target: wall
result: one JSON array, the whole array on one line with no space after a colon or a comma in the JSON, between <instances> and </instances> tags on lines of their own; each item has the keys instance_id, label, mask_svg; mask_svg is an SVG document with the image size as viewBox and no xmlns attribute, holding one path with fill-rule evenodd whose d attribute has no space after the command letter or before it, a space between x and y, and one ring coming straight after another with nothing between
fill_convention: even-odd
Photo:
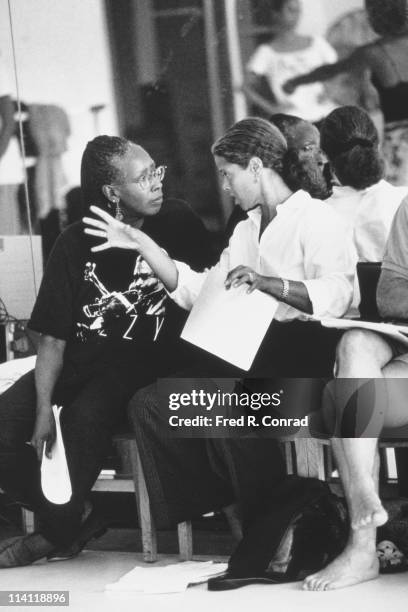
<instances>
[{"instance_id":1,"label":"wall","mask_svg":"<svg viewBox=\"0 0 408 612\"><path fill-rule=\"evenodd\" d=\"M79 184L79 162L85 143L99 133L116 134L118 129L107 35L103 9L103 0L11 0L12 14L20 95L23 101L29 103L47 103L61 105L69 115L72 131L69 143L69 150L64 157L64 165L69 185ZM2 54L12 68L11 41L7 0L0 0L0 35ZM105 109L99 114L99 125L97 130L89 108L95 105L105 105Z\"/></svg>"},{"instance_id":2,"label":"wall","mask_svg":"<svg viewBox=\"0 0 408 612\"><path fill-rule=\"evenodd\" d=\"M115 134L118 130L108 43L102 0L10 0L12 9L20 91L21 98L27 103L53 103L64 107L70 118L72 133L64 162L69 185L76 185L79 181L79 161L84 146L97 132ZM303 0L304 8L301 28L303 32L324 34L327 28L340 14L363 6L363 0ZM12 60L7 0L0 0L0 37L2 54L12 68ZM103 104L106 108L99 114L99 126L95 128L89 106Z\"/></svg>"}]
</instances>

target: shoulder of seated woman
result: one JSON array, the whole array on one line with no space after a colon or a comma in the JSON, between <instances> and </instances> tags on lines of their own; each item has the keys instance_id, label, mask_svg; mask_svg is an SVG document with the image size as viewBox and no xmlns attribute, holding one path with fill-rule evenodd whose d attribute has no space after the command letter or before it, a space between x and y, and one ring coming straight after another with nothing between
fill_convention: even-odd
<instances>
[{"instance_id":1,"label":"shoulder of seated woman","mask_svg":"<svg viewBox=\"0 0 408 612\"><path fill-rule=\"evenodd\" d=\"M314 38L310 36L297 35L290 43L283 41L276 40L272 40L269 44L270 48L274 51L280 53L294 53L304 51L309 49L313 45Z\"/></svg>"}]
</instances>

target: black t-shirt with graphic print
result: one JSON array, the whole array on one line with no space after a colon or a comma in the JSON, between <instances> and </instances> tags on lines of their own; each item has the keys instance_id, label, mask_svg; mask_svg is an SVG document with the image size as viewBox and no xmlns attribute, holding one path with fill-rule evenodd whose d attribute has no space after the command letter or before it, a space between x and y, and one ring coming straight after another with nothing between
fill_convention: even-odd
<instances>
[{"instance_id":1,"label":"black t-shirt with graphic print","mask_svg":"<svg viewBox=\"0 0 408 612\"><path fill-rule=\"evenodd\" d=\"M85 234L83 222L77 222L66 229L58 239L48 261L38 296L29 323L31 329L66 341L63 370L60 379L93 374L106 368L117 372L122 379L137 386L137 377L143 382L181 366L188 349L179 336L188 313L179 308L167 295L163 286L137 252L115 249L92 253L90 249L101 241ZM185 202L170 199L165 201L159 213L145 219L142 229L174 258L185 261L198 271L215 262L211 250L211 238L201 221Z\"/></svg>"}]
</instances>

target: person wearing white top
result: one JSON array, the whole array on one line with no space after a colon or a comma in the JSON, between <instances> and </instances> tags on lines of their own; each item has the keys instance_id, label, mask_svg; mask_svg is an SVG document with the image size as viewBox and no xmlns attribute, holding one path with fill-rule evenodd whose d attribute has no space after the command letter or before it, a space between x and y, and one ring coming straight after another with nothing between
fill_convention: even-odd
<instances>
[{"instance_id":1,"label":"person wearing white top","mask_svg":"<svg viewBox=\"0 0 408 612\"><path fill-rule=\"evenodd\" d=\"M262 118L247 118L235 124L213 145L212 152L225 189L233 195L238 205L249 213L248 219L238 224L217 266L224 273L226 289L244 284L249 292L259 290L279 301L279 308L259 350L249 374L255 386L264 383L266 387L276 384L274 377L322 377L331 375L339 332L323 328L320 324L309 320L313 316L342 316L349 306L352 294L352 269L345 231L340 218L322 202L313 199L303 191L292 193L286 173L287 143L277 128ZM129 415L134 427L141 459L145 469L152 513L157 526L164 528L238 501L245 520L260 508L285 470L273 439L230 438L220 441L211 429L192 440L172 436L169 420L169 406L160 401L160 387L158 383L142 390L133 397L129 405ZM93 207L92 212L99 218L85 218L89 233L104 240L95 250L113 247L136 249L149 263L175 300L186 308L191 308L208 273L196 273L183 263L171 261L161 249L141 232L128 227ZM243 376L242 370L228 368L226 363L211 357L210 363L201 360L181 375L184 379L193 377L199 389L212 385L202 377L235 378ZM295 408L306 415L312 409L304 393ZM257 316L257 312L248 312L248 318ZM228 407L216 406L221 412ZM267 464L268 470L259 468Z\"/></svg>"},{"instance_id":2,"label":"person wearing white top","mask_svg":"<svg viewBox=\"0 0 408 612\"><path fill-rule=\"evenodd\" d=\"M407 392L405 380L408 375L408 360L407 347L398 341L365 329L354 329L346 332L342 337L337 348L336 379L331 382L323 412L334 434L331 443L348 505L351 526L349 540L343 552L323 570L306 578L304 585L305 590L320 591L341 588L379 577L379 564L376 553L376 528L387 522L388 516L379 496L379 466L378 439L385 428L394 429L407 425L406 397ZM323 122L321 130L321 143L332 164L337 177L344 186L336 189L328 204L335 208L346 220L354 241L355 259L362 261L384 261L377 289L377 302L380 315L385 318L407 319L407 235L408 223L406 187L395 187L382 180L384 165L379 149L379 141L376 129L369 116L361 109L351 106L337 109Z\"/></svg>"},{"instance_id":3,"label":"person wearing white top","mask_svg":"<svg viewBox=\"0 0 408 612\"><path fill-rule=\"evenodd\" d=\"M345 106L334 110L321 124L321 144L341 185L333 187L333 195L325 202L343 218L354 246L354 262L381 262L384 256L386 244L394 216L400 204L408 193L408 187L395 187L383 179L384 163L379 147L379 137L375 126L369 115L362 109L352 106ZM358 307L360 300L360 292L356 275L355 280L353 302L347 316L358 316Z\"/></svg>"},{"instance_id":4,"label":"person wearing white top","mask_svg":"<svg viewBox=\"0 0 408 612\"><path fill-rule=\"evenodd\" d=\"M18 208L18 204L17 195L18 187L23 181L23 164L17 139L13 134L15 129L13 105L11 95L12 89L5 65L0 53L0 234L19 234L22 230L22 225Z\"/></svg>"},{"instance_id":5,"label":"person wearing white top","mask_svg":"<svg viewBox=\"0 0 408 612\"><path fill-rule=\"evenodd\" d=\"M275 0L269 3L272 19L272 37L269 43L258 46L247 64L248 80L248 85L245 89L248 96L256 104L261 107L269 114L276 112L290 113L308 121L315 122L321 120L337 106L329 98L322 83L317 83L301 87L291 94L284 93L283 86L286 81L315 68L323 64L331 64L337 61L337 53L324 38L303 36L295 31L300 17L301 8L299 0ZM260 79L265 78L271 92L271 97L269 101L261 95Z\"/></svg>"}]
</instances>

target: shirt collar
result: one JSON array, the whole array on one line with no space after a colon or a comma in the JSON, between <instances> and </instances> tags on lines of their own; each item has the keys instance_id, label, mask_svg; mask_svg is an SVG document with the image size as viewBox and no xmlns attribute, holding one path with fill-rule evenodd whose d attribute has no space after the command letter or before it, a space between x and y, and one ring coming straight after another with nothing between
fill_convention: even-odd
<instances>
[{"instance_id":1,"label":"shirt collar","mask_svg":"<svg viewBox=\"0 0 408 612\"><path fill-rule=\"evenodd\" d=\"M277 206L277 215L281 214L285 212L289 212L289 210L297 210L304 206L307 201L308 203L312 199L309 193L303 190L299 190L294 193L286 200Z\"/></svg>"},{"instance_id":2,"label":"shirt collar","mask_svg":"<svg viewBox=\"0 0 408 612\"><path fill-rule=\"evenodd\" d=\"M312 198L307 192L302 190L299 190L294 193L286 200L277 206L277 215L287 212L291 210L297 210L304 206L306 202L310 201ZM252 209L247 212L248 217L255 226L256 228L260 227L262 216L261 206L259 205Z\"/></svg>"},{"instance_id":3,"label":"shirt collar","mask_svg":"<svg viewBox=\"0 0 408 612\"><path fill-rule=\"evenodd\" d=\"M350 186L333 186L333 193L332 197L341 197L341 198L354 195L359 195L375 191L383 186L385 182L382 178L380 181L364 189L359 190L354 188Z\"/></svg>"}]
</instances>

